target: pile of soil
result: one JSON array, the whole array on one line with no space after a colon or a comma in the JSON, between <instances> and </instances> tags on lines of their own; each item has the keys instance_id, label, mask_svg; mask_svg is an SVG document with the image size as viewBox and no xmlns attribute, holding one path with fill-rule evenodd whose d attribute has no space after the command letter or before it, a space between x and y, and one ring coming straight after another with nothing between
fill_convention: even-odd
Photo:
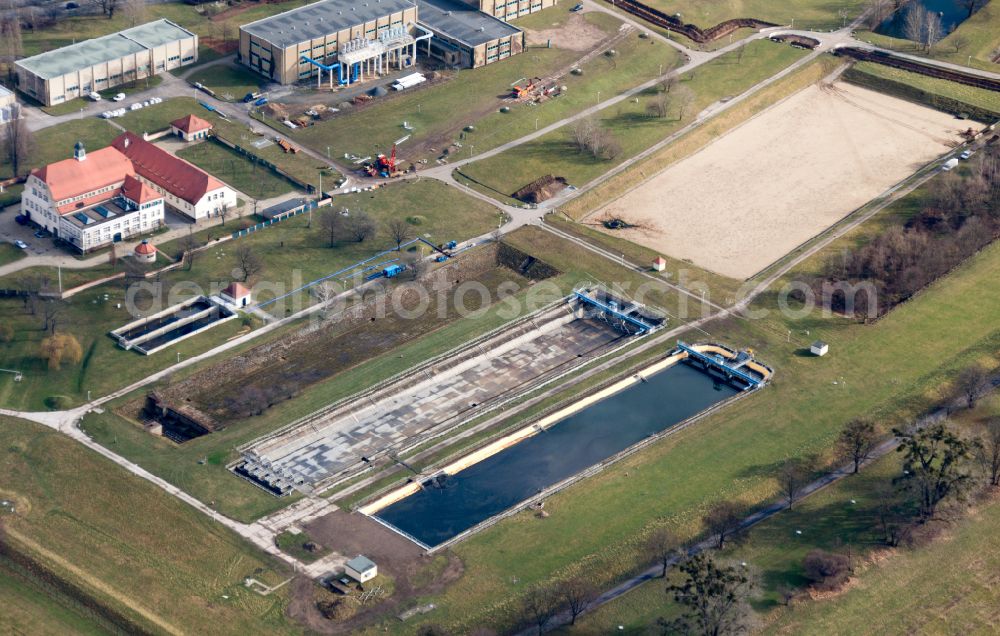
<instances>
[{"instance_id":1,"label":"pile of soil","mask_svg":"<svg viewBox=\"0 0 1000 636\"><path fill-rule=\"evenodd\" d=\"M523 187L512 195L513 198L529 203L536 204L552 198L564 189L567 185L566 179L549 174L542 177L534 181Z\"/></svg>"}]
</instances>

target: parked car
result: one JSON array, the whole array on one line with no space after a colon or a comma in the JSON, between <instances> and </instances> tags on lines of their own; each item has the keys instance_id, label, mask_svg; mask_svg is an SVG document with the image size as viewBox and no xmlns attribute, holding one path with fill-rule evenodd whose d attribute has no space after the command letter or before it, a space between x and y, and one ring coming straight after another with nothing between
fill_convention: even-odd
<instances>
[{"instance_id":1,"label":"parked car","mask_svg":"<svg viewBox=\"0 0 1000 636\"><path fill-rule=\"evenodd\" d=\"M968 160L972 155L973 154L971 150L964 150L959 156L960 159L964 160Z\"/></svg>"},{"instance_id":2,"label":"parked car","mask_svg":"<svg viewBox=\"0 0 1000 636\"><path fill-rule=\"evenodd\" d=\"M44 229L40 229L34 233L35 237L40 239L45 238L48 236L48 232Z\"/></svg>"},{"instance_id":3,"label":"parked car","mask_svg":"<svg viewBox=\"0 0 1000 636\"><path fill-rule=\"evenodd\" d=\"M15 240L14 242L15 246L21 249L26 249L28 248L28 244L20 240Z\"/></svg>"},{"instance_id":4,"label":"parked car","mask_svg":"<svg viewBox=\"0 0 1000 636\"><path fill-rule=\"evenodd\" d=\"M91 92L87 95L91 100L96 102L102 100L102 96L97 92Z\"/></svg>"},{"instance_id":5,"label":"parked car","mask_svg":"<svg viewBox=\"0 0 1000 636\"><path fill-rule=\"evenodd\" d=\"M584 5L580 4L577 4L571 8L572 13L573 12L578 12L584 9Z\"/></svg>"},{"instance_id":6,"label":"parked car","mask_svg":"<svg viewBox=\"0 0 1000 636\"><path fill-rule=\"evenodd\" d=\"M123 93L118 93L113 97L113 101L119 102L124 100L127 96Z\"/></svg>"},{"instance_id":7,"label":"parked car","mask_svg":"<svg viewBox=\"0 0 1000 636\"><path fill-rule=\"evenodd\" d=\"M15 222L19 225L27 225L29 221L29 218L25 215L17 215L15 218Z\"/></svg>"}]
</instances>

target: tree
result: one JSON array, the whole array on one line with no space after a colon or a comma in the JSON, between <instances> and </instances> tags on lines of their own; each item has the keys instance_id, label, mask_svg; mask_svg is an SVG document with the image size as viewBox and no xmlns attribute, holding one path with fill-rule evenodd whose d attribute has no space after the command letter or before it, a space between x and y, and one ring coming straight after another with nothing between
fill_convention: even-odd
<instances>
[{"instance_id":1,"label":"tree","mask_svg":"<svg viewBox=\"0 0 1000 636\"><path fill-rule=\"evenodd\" d=\"M940 14L936 12L927 11L924 18L924 43L929 52L937 42L941 40L943 31Z\"/></svg>"},{"instance_id":2,"label":"tree","mask_svg":"<svg viewBox=\"0 0 1000 636\"><path fill-rule=\"evenodd\" d=\"M941 502L951 499L959 499L971 484L971 476L967 469L974 445L959 437L944 422L937 422L917 431L894 429L893 433L901 440L896 452L903 453L903 474L894 481L903 489L915 495L920 514L923 519L932 519Z\"/></svg>"},{"instance_id":3,"label":"tree","mask_svg":"<svg viewBox=\"0 0 1000 636\"><path fill-rule=\"evenodd\" d=\"M926 13L921 3L912 3L905 9L906 13L904 17L903 31L906 38L918 44L924 43L924 21Z\"/></svg>"},{"instance_id":4,"label":"tree","mask_svg":"<svg viewBox=\"0 0 1000 636\"><path fill-rule=\"evenodd\" d=\"M247 282L263 272L265 268L264 260L248 245L242 245L235 250L236 266L240 273L243 282Z\"/></svg>"},{"instance_id":5,"label":"tree","mask_svg":"<svg viewBox=\"0 0 1000 636\"><path fill-rule=\"evenodd\" d=\"M820 590L834 590L840 587L847 579L851 571L850 560L847 556L819 549L814 549L807 554L803 561L803 574L812 581L814 587Z\"/></svg>"},{"instance_id":6,"label":"tree","mask_svg":"<svg viewBox=\"0 0 1000 636\"><path fill-rule=\"evenodd\" d=\"M60 371L62 362L73 364L79 363L82 358L82 349L76 338L70 334L56 333L42 340L40 347L41 357L47 361L50 370Z\"/></svg>"},{"instance_id":7,"label":"tree","mask_svg":"<svg viewBox=\"0 0 1000 636\"><path fill-rule=\"evenodd\" d=\"M733 501L722 501L713 505L703 517L703 521L711 536L717 537L717 548L722 549L729 537L739 531L745 514L745 507L740 503Z\"/></svg>"},{"instance_id":8,"label":"tree","mask_svg":"<svg viewBox=\"0 0 1000 636\"><path fill-rule=\"evenodd\" d=\"M954 49L955 53L958 53L967 47L968 47L971 42L970 38L961 33L955 33L950 38L950 42Z\"/></svg>"},{"instance_id":9,"label":"tree","mask_svg":"<svg viewBox=\"0 0 1000 636\"><path fill-rule=\"evenodd\" d=\"M996 487L1000 485L1000 417L993 417L986 422L983 433L976 448L976 455L982 467L990 486Z\"/></svg>"},{"instance_id":10,"label":"tree","mask_svg":"<svg viewBox=\"0 0 1000 636\"><path fill-rule=\"evenodd\" d=\"M959 5L966 9L967 13L967 19L971 17L979 7L981 3L980 0L959 0Z\"/></svg>"},{"instance_id":11,"label":"tree","mask_svg":"<svg viewBox=\"0 0 1000 636\"><path fill-rule=\"evenodd\" d=\"M975 409L979 399L990 387L990 379L986 372L982 370L979 366L973 366L965 369L960 373L956 381L956 388L960 395L966 402L967 407L970 409Z\"/></svg>"},{"instance_id":12,"label":"tree","mask_svg":"<svg viewBox=\"0 0 1000 636\"><path fill-rule=\"evenodd\" d=\"M810 473L807 461L799 459L787 459L783 463L779 470L778 477L782 490L783 495L789 509L792 509L794 502L798 499L802 489L806 484Z\"/></svg>"},{"instance_id":13,"label":"tree","mask_svg":"<svg viewBox=\"0 0 1000 636\"><path fill-rule=\"evenodd\" d=\"M647 540L647 548L649 552L662 567L661 578L665 578L670 564L680 553L679 548L681 543L674 534L669 529L661 527L653 531Z\"/></svg>"},{"instance_id":14,"label":"tree","mask_svg":"<svg viewBox=\"0 0 1000 636\"><path fill-rule=\"evenodd\" d=\"M372 238L377 234L377 226L373 218L365 212L359 211L348 217L348 225L347 230L352 239L356 242L360 243Z\"/></svg>"},{"instance_id":15,"label":"tree","mask_svg":"<svg viewBox=\"0 0 1000 636\"><path fill-rule=\"evenodd\" d=\"M26 122L21 116L20 107L16 104L11 106L11 118L3 124L3 152L5 161L11 166L12 173L17 176L32 150L34 145L33 135L27 126Z\"/></svg>"},{"instance_id":16,"label":"tree","mask_svg":"<svg viewBox=\"0 0 1000 636\"><path fill-rule=\"evenodd\" d=\"M15 73L14 61L23 55L23 47L20 16L16 7L9 7L4 16L0 22L0 33L4 46L4 54L8 61L7 65L9 77L13 80Z\"/></svg>"},{"instance_id":17,"label":"tree","mask_svg":"<svg viewBox=\"0 0 1000 636\"><path fill-rule=\"evenodd\" d=\"M125 13L127 19L132 27L146 22L147 12L146 0L125 0L121 10Z\"/></svg>"},{"instance_id":18,"label":"tree","mask_svg":"<svg viewBox=\"0 0 1000 636\"><path fill-rule=\"evenodd\" d=\"M343 214L343 209L326 208L319 214L319 227L324 234L330 247L334 247L339 239L344 235L346 227L346 218Z\"/></svg>"},{"instance_id":19,"label":"tree","mask_svg":"<svg viewBox=\"0 0 1000 636\"><path fill-rule=\"evenodd\" d=\"M197 248L201 247L201 243L194 234L192 229L189 226L189 233L181 239L182 257L186 265L187 272L193 268L195 262L200 254Z\"/></svg>"},{"instance_id":20,"label":"tree","mask_svg":"<svg viewBox=\"0 0 1000 636\"><path fill-rule=\"evenodd\" d=\"M687 110L694 101L696 97L693 91L688 86L681 86L676 89L674 100L678 108L678 119L683 120Z\"/></svg>"},{"instance_id":21,"label":"tree","mask_svg":"<svg viewBox=\"0 0 1000 636\"><path fill-rule=\"evenodd\" d=\"M43 322L42 331L47 331L54 334L57 329L62 317L64 307L56 301L52 300L48 300L42 303L42 312Z\"/></svg>"},{"instance_id":22,"label":"tree","mask_svg":"<svg viewBox=\"0 0 1000 636\"><path fill-rule=\"evenodd\" d=\"M867 24L870 30L876 29L894 10L890 0L868 0L866 9L867 11Z\"/></svg>"},{"instance_id":23,"label":"tree","mask_svg":"<svg viewBox=\"0 0 1000 636\"><path fill-rule=\"evenodd\" d=\"M684 578L680 583L667 586L667 592L681 608L683 615L671 621L660 619L659 623L666 634L684 633L711 636L723 636L748 632L751 614L749 600L754 584L746 568L729 565L718 565L708 554L700 553L689 558L680 564L679 569Z\"/></svg>"},{"instance_id":24,"label":"tree","mask_svg":"<svg viewBox=\"0 0 1000 636\"><path fill-rule=\"evenodd\" d=\"M226 219L230 212L230 205L228 202L224 202L219 208L218 215L221 221L221 225L224 226Z\"/></svg>"},{"instance_id":25,"label":"tree","mask_svg":"<svg viewBox=\"0 0 1000 636\"><path fill-rule=\"evenodd\" d=\"M671 100L668 94L664 92L656 94L649 102L647 105L647 112L652 116L660 118L665 118L668 116L671 106Z\"/></svg>"},{"instance_id":26,"label":"tree","mask_svg":"<svg viewBox=\"0 0 1000 636\"><path fill-rule=\"evenodd\" d=\"M674 87L677 86L679 80L676 74L672 74L659 82L658 86L658 90L664 93L669 94Z\"/></svg>"},{"instance_id":27,"label":"tree","mask_svg":"<svg viewBox=\"0 0 1000 636\"><path fill-rule=\"evenodd\" d=\"M535 586L529 589L523 598L522 605L525 616L535 625L539 634L543 633L546 626L556 613L558 609L556 598L552 592L539 586Z\"/></svg>"},{"instance_id":28,"label":"tree","mask_svg":"<svg viewBox=\"0 0 1000 636\"><path fill-rule=\"evenodd\" d=\"M119 0L93 0L94 4L98 7L102 14L106 16L109 19L113 19L114 14L119 7Z\"/></svg>"},{"instance_id":29,"label":"tree","mask_svg":"<svg viewBox=\"0 0 1000 636\"><path fill-rule=\"evenodd\" d=\"M575 625L576 620L588 607L597 595L598 591L591 580L581 575L562 584L559 590L559 594L563 603L570 615L570 625Z\"/></svg>"},{"instance_id":30,"label":"tree","mask_svg":"<svg viewBox=\"0 0 1000 636\"><path fill-rule=\"evenodd\" d=\"M870 456L876 447L878 434L873 422L863 418L857 418L850 421L842 430L837 441L838 454L844 459L853 462L853 473L857 475L861 466Z\"/></svg>"},{"instance_id":31,"label":"tree","mask_svg":"<svg viewBox=\"0 0 1000 636\"><path fill-rule=\"evenodd\" d=\"M405 221L405 219L395 218L388 221L387 226L389 233L396 245L396 250L399 251L403 243L409 241L412 237L412 232L410 224Z\"/></svg>"}]
</instances>

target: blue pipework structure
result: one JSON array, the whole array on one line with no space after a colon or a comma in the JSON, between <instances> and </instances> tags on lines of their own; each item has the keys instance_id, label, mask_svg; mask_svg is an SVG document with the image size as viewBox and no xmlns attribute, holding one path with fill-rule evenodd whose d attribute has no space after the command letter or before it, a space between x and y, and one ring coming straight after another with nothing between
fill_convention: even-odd
<instances>
[{"instance_id":1,"label":"blue pipework structure","mask_svg":"<svg viewBox=\"0 0 1000 636\"><path fill-rule=\"evenodd\" d=\"M720 355L710 355L700 352L679 340L677 349L688 354L689 359L695 360L701 363L707 368L713 368L730 379L735 377L746 383L745 389L753 389L763 385L764 380L741 369L746 363L752 360L752 356L741 351L734 359L728 359Z\"/></svg>"},{"instance_id":2,"label":"blue pipework structure","mask_svg":"<svg viewBox=\"0 0 1000 636\"><path fill-rule=\"evenodd\" d=\"M574 293L577 300L596 309L606 316L609 316L624 323L632 326L637 329L639 334L647 333L655 329L655 325L650 324L636 317L623 312L619 307L606 303L600 301L584 293L578 291Z\"/></svg>"}]
</instances>

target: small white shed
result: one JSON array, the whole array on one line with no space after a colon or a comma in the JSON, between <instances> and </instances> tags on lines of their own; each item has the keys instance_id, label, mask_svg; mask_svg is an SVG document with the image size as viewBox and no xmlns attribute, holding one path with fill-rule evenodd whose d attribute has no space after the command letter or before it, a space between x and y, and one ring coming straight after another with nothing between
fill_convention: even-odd
<instances>
[{"instance_id":1,"label":"small white shed","mask_svg":"<svg viewBox=\"0 0 1000 636\"><path fill-rule=\"evenodd\" d=\"M666 268L667 262L662 256L658 256L652 263L653 270L659 272L663 272Z\"/></svg>"},{"instance_id":2,"label":"small white shed","mask_svg":"<svg viewBox=\"0 0 1000 636\"><path fill-rule=\"evenodd\" d=\"M823 341L817 340L810 346L810 351L813 355L822 357L826 355L829 349L829 345Z\"/></svg>"},{"instance_id":3,"label":"small white shed","mask_svg":"<svg viewBox=\"0 0 1000 636\"><path fill-rule=\"evenodd\" d=\"M377 574L377 565L370 559L362 555L358 556L348 561L345 565L345 573L360 583L363 583L374 578Z\"/></svg>"}]
</instances>

